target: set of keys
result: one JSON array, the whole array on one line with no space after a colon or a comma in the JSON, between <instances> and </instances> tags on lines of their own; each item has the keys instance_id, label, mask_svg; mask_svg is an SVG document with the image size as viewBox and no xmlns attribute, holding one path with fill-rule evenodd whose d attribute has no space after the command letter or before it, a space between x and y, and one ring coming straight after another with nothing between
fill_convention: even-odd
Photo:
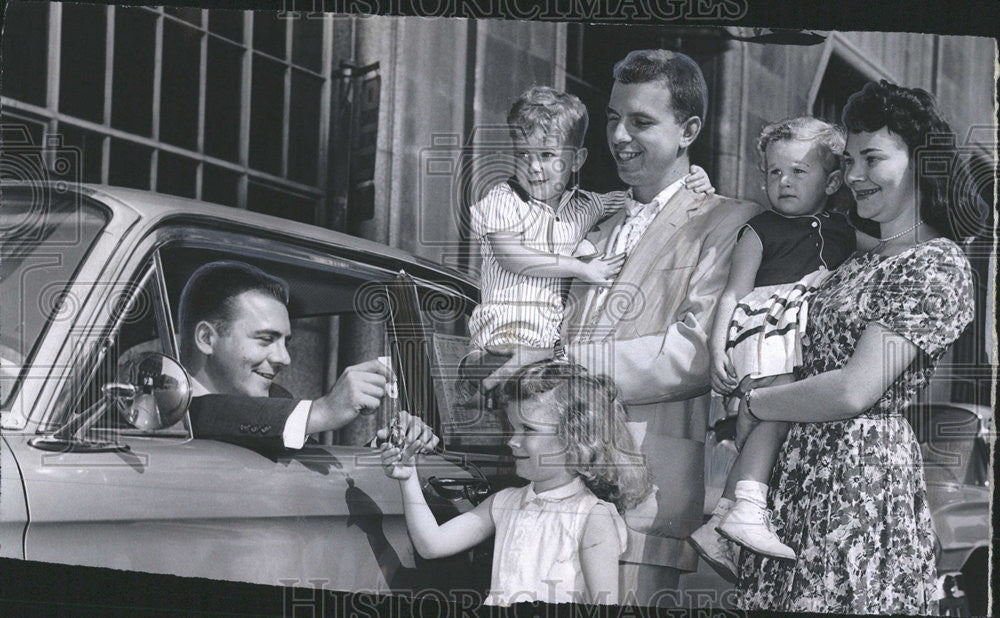
<instances>
[{"instance_id":1,"label":"set of keys","mask_svg":"<svg viewBox=\"0 0 1000 618\"><path fill-rule=\"evenodd\" d=\"M400 412L398 385L397 379L393 373L393 378L386 383L386 396L389 402L390 417L391 415L389 442L391 446L403 450L405 445L405 430ZM392 370L392 360L390 356L381 356L378 360Z\"/></svg>"}]
</instances>

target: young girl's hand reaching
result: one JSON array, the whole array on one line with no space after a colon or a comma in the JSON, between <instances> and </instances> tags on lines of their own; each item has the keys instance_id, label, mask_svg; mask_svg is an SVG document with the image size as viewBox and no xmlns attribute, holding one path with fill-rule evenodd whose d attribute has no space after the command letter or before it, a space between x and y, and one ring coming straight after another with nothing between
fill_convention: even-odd
<instances>
[{"instance_id":1,"label":"young girl's hand reaching","mask_svg":"<svg viewBox=\"0 0 1000 618\"><path fill-rule=\"evenodd\" d=\"M403 481L408 479L415 474L415 456L419 445L412 443L406 445L402 450L388 443L383 443L380 448L381 454L381 462L385 473L388 477Z\"/></svg>"},{"instance_id":2,"label":"young girl's hand reaching","mask_svg":"<svg viewBox=\"0 0 1000 618\"><path fill-rule=\"evenodd\" d=\"M439 525L427 504L415 470L415 457L420 448L420 444L409 442L402 450L386 443L381 446L381 461L385 475L399 480L406 523L415 549L423 558L432 559L451 555L470 548L486 539L494 533L494 525L490 514L491 496L471 510Z\"/></svg>"}]
</instances>

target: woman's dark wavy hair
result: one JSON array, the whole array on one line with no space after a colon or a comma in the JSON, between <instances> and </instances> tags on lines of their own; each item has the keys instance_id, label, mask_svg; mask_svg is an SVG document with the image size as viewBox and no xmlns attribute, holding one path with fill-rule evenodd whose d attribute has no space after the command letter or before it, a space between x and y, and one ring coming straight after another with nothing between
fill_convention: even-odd
<instances>
[{"instance_id":1,"label":"woman's dark wavy hair","mask_svg":"<svg viewBox=\"0 0 1000 618\"><path fill-rule=\"evenodd\" d=\"M567 452L567 468L582 479L589 489L599 498L614 504L620 513L642 502L652 492L651 475L626 423L626 408L613 381L604 375L594 376L580 365L546 360L530 364L522 368L500 387L500 398L505 406L553 392L561 414L555 434L565 443Z\"/></svg>"},{"instance_id":2,"label":"woman's dark wavy hair","mask_svg":"<svg viewBox=\"0 0 1000 618\"><path fill-rule=\"evenodd\" d=\"M941 115L931 94L921 88L905 88L881 79L879 83L869 82L858 92L851 95L843 111L842 123L850 133L874 132L884 127L901 138L907 145L918 181L920 214L923 220L943 235L955 241L974 234L982 227L983 213L967 163L958 151L954 132Z\"/></svg>"}]
</instances>

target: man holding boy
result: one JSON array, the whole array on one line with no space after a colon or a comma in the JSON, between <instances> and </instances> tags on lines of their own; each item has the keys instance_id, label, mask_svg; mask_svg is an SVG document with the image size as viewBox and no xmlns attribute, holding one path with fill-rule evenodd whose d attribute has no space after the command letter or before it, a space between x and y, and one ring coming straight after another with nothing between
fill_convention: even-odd
<instances>
[{"instance_id":1,"label":"man holding boy","mask_svg":"<svg viewBox=\"0 0 1000 618\"><path fill-rule=\"evenodd\" d=\"M704 444L710 408L709 339L714 310L728 278L730 257L739 227L761 209L756 204L690 191L682 181L690 166L689 149L699 134L707 109L707 86L697 63L683 54L661 50L633 51L614 67L614 83L607 111L607 139L621 179L630 186L631 202L587 237L599 252L625 256L625 262L611 287L573 282L562 332L568 358L594 373L611 375L628 404L630 425L658 489L642 504L625 514L629 529L629 547L622 559L622 601L630 604L672 606L689 604L677 594L680 573L697 569L697 555L686 539L704 520ZM486 381L486 387L503 379L517 365L536 360L532 351L522 353Z\"/></svg>"},{"instance_id":2,"label":"man holding boy","mask_svg":"<svg viewBox=\"0 0 1000 618\"><path fill-rule=\"evenodd\" d=\"M480 284L482 301L473 312L469 324L473 352L462 362L461 374L473 384L507 361L513 350L522 347L550 356L559 339L564 312L563 283L570 278L603 285L613 280L625 259L625 255L600 255L589 242L581 242L601 219L622 209L628 200L623 190L601 194L581 189L574 182L588 155L583 143L589 120L587 109L576 96L544 86L533 86L520 95L509 110L506 120L511 132L514 176L495 186L471 208L471 229L480 242L482 265ZM686 180L698 190L711 190L705 171L695 166Z\"/></svg>"},{"instance_id":3,"label":"man holding boy","mask_svg":"<svg viewBox=\"0 0 1000 618\"><path fill-rule=\"evenodd\" d=\"M700 132L707 110L707 87L697 63L683 54L661 50L634 51L614 66L614 83L607 111L607 139L621 179L630 186L633 202L588 237L598 250L627 257L611 288L576 285L570 293L575 305L566 320L567 355L593 372L606 373L614 379L628 403L630 425L659 489L647 502L625 516L630 527L629 550L623 558L623 591L634 591L639 605L687 605L674 594L681 572L695 570L698 560L686 537L702 523L704 503L704 443L711 404L708 341L716 304L725 286L737 230L760 209L756 204L696 193L683 186L682 178L690 168L689 149Z\"/></svg>"}]
</instances>

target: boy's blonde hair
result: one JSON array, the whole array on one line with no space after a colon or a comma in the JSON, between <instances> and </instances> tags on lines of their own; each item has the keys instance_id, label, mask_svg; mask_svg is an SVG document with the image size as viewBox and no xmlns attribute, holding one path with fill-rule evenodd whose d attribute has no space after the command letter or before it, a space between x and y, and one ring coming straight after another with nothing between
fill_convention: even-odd
<instances>
[{"instance_id":1,"label":"boy's blonde hair","mask_svg":"<svg viewBox=\"0 0 1000 618\"><path fill-rule=\"evenodd\" d=\"M614 504L620 513L642 502L652 491L651 476L626 424L626 408L611 378L591 375L582 365L544 360L523 367L500 388L500 396L505 405L534 398L553 391L561 416L555 433L566 445L568 470L581 478L589 489L599 498Z\"/></svg>"},{"instance_id":2,"label":"boy's blonde hair","mask_svg":"<svg viewBox=\"0 0 1000 618\"><path fill-rule=\"evenodd\" d=\"M585 105L576 96L545 86L534 86L521 94L512 106L507 115L507 123L510 127L512 137L517 138L530 136L539 131L544 135L558 138L563 144L577 148L582 146L589 122L589 116Z\"/></svg>"},{"instance_id":3,"label":"boy's blonde hair","mask_svg":"<svg viewBox=\"0 0 1000 618\"><path fill-rule=\"evenodd\" d=\"M790 140L809 142L821 146L824 168L828 173L841 168L841 162L846 141L843 131L838 127L826 122L810 116L803 116L783 120L764 126L757 140L757 148L759 159L759 167L761 171L766 171L766 149L770 144L781 141Z\"/></svg>"}]
</instances>

